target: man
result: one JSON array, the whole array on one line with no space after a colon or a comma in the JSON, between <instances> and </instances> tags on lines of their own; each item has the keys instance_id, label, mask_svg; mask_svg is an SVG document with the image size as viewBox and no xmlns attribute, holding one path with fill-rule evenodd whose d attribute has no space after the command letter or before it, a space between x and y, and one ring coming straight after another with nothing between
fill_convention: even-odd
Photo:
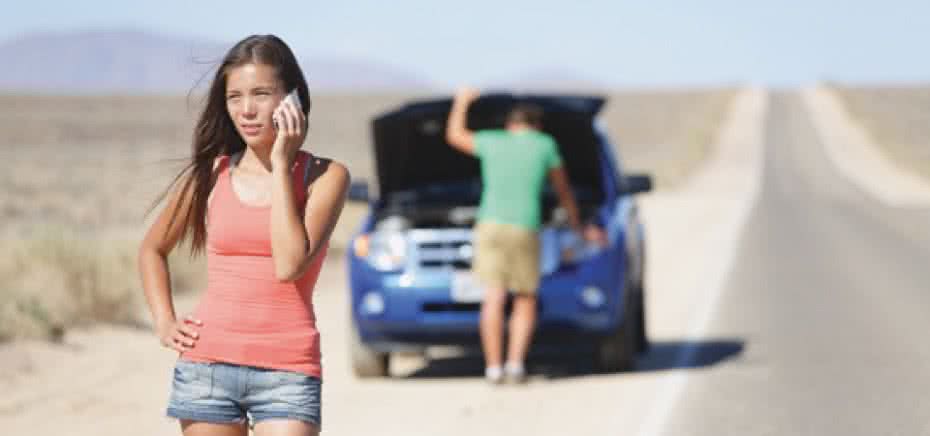
<instances>
[{"instance_id":1,"label":"man","mask_svg":"<svg viewBox=\"0 0 930 436\"><path fill-rule=\"evenodd\" d=\"M485 377L494 384L507 379L518 383L525 380L524 362L536 321L536 294L539 283L539 238L541 196L546 176L550 180L572 228L586 239L602 243L605 239L603 231L595 226L582 227L577 206L554 139L541 131L542 111L536 106L519 104L511 110L503 130L469 131L466 126L466 116L469 105L480 96L475 89L463 88L455 95L447 125L446 140L452 147L480 159L483 189L474 235L475 253L472 268L475 275L486 287L480 315L480 333L486 364ZM513 304L509 327L509 339L506 364L502 366L502 343L504 312L508 289L513 293Z\"/></svg>"}]
</instances>

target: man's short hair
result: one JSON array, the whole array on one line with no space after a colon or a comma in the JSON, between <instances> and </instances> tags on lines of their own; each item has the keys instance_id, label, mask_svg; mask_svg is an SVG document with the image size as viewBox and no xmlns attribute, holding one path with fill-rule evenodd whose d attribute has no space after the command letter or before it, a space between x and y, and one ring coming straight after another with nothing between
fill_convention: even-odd
<instances>
[{"instance_id":1,"label":"man's short hair","mask_svg":"<svg viewBox=\"0 0 930 436\"><path fill-rule=\"evenodd\" d=\"M524 123L538 129L542 127L543 112L542 108L534 104L526 103L518 103L512 107L507 117L507 123Z\"/></svg>"}]
</instances>

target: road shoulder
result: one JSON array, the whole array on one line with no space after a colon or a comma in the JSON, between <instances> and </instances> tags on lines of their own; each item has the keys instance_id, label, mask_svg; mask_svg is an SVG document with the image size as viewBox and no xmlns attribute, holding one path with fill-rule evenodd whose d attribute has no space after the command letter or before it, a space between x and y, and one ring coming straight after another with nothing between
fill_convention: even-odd
<instances>
[{"instance_id":1,"label":"road shoulder","mask_svg":"<svg viewBox=\"0 0 930 436\"><path fill-rule=\"evenodd\" d=\"M801 93L816 132L824 146L828 157L843 175L864 192L887 206L905 208L930 206L930 183L916 175L899 168L889 159L864 128L852 118L836 94L823 85L804 88Z\"/></svg>"}]
</instances>

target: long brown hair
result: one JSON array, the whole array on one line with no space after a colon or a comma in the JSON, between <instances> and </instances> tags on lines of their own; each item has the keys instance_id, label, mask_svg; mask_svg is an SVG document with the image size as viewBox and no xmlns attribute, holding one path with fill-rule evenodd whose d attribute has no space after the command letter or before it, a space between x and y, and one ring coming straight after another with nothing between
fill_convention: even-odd
<instances>
[{"instance_id":1,"label":"long brown hair","mask_svg":"<svg viewBox=\"0 0 930 436\"><path fill-rule=\"evenodd\" d=\"M183 199L191 196L190 207L181 218L183 229L181 241L191 238L191 257L203 252L206 242L206 225L207 200L215 182L213 178L213 167L215 159L221 155L231 155L244 150L246 145L236 130L234 123L229 116L226 105L226 89L228 72L236 67L251 63L268 65L274 67L286 93L295 87L306 115L309 107L309 91L304 75L293 53L283 40L273 35L252 35L236 43L225 55L217 69L206 97L206 103L193 132L190 162L176 175L171 183L148 210L147 215L166 197L173 187L181 185L179 198ZM176 208L173 213L168 228L173 228L181 208Z\"/></svg>"}]
</instances>

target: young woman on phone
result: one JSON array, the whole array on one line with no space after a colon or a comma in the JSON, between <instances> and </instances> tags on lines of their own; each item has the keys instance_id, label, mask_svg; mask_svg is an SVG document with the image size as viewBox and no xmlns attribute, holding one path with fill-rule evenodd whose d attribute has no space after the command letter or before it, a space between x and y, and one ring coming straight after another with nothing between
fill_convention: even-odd
<instances>
[{"instance_id":1,"label":"young woman on phone","mask_svg":"<svg viewBox=\"0 0 930 436\"><path fill-rule=\"evenodd\" d=\"M299 150L306 136L309 94L305 78L290 48L274 35L249 36L230 48L212 80L204 109L195 127L191 160L166 193L168 203L147 232L139 250L139 267L145 294L161 344L178 352L167 415L180 420L183 435L247 435L249 422L257 435L317 435L321 424L321 385L320 336L314 319L313 290L326 254L329 238L341 212L350 178L345 166ZM191 238L192 255L207 253L207 286L194 313L178 318L172 302L167 257L179 240ZM296 89L297 101L286 96Z\"/></svg>"}]
</instances>

